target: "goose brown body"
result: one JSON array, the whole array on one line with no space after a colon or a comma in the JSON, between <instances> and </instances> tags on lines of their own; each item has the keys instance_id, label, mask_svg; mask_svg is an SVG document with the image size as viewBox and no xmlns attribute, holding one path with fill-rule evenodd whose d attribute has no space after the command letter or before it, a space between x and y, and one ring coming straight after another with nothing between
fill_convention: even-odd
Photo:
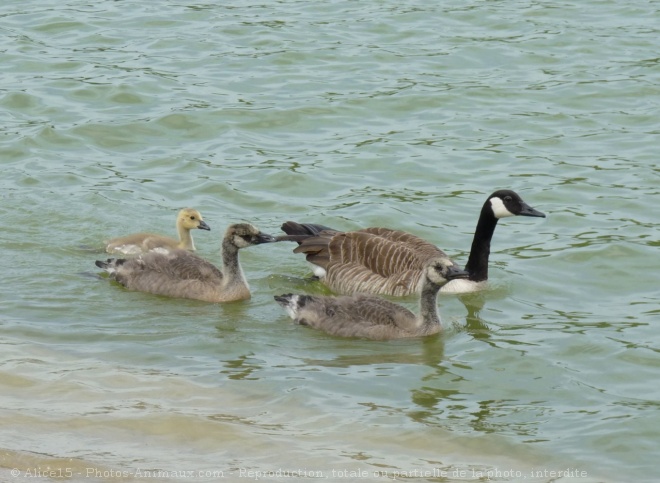
<instances>
[{"instance_id":1,"label":"goose brown body","mask_svg":"<svg viewBox=\"0 0 660 483\"><path fill-rule=\"evenodd\" d=\"M222 252L223 266L221 270L206 260L186 250L177 249L167 252L153 251L131 259L110 259L106 261L97 261L96 265L109 273L110 277L128 289L166 296L200 300L214 303L248 299L250 295L250 290L239 262L238 253L241 248L274 241L272 236L262 233L252 225L244 223L230 225L226 231L222 244Z\"/></svg>"},{"instance_id":2,"label":"goose brown body","mask_svg":"<svg viewBox=\"0 0 660 483\"><path fill-rule=\"evenodd\" d=\"M436 299L439 288L450 280L466 277L468 273L459 269L446 257L434 259L427 263L422 274L419 316L406 308L377 296L366 294L347 295L334 297L330 296L313 296L288 294L274 297L276 301L285 308L296 323L312 327L336 336L349 337L360 337L378 340L425 336L440 332L442 327L436 304Z\"/></svg>"},{"instance_id":3,"label":"goose brown body","mask_svg":"<svg viewBox=\"0 0 660 483\"><path fill-rule=\"evenodd\" d=\"M403 296L417 292L424 267L433 258L448 256L442 250L420 238L405 232L383 228L368 228L351 232L323 231L316 237L306 239L295 249L293 253L305 253L308 261L325 269L325 275L321 280L333 290L341 294L364 293L386 294L396 296Z\"/></svg>"},{"instance_id":4,"label":"goose brown body","mask_svg":"<svg viewBox=\"0 0 660 483\"><path fill-rule=\"evenodd\" d=\"M315 267L314 272L322 282L334 291L342 294L367 293L403 296L419 292L424 268L429 260L438 257L448 257L446 253L436 246L414 235L402 231L377 227L345 232L315 224L304 224L288 221L281 226L286 236L279 236L278 240L296 241L299 246L294 249L294 253L304 253L308 262ZM448 292L468 292L484 288L488 275L488 263L491 241L498 219L507 216L529 216L546 217L542 213L528 206L514 191L500 190L492 194L483 205L474 236L469 258L465 267L469 275L467 279L457 279L443 286L441 290Z\"/></svg>"},{"instance_id":5,"label":"goose brown body","mask_svg":"<svg viewBox=\"0 0 660 483\"><path fill-rule=\"evenodd\" d=\"M191 208L185 208L180 210L177 216L176 225L177 232L179 236L178 240L166 236L150 233L137 233L116 238L106 242L106 252L114 254L135 255L148 252L152 250L158 250L167 251L179 249L195 251L195 247L191 232L192 229L210 230L210 228L203 219L199 211Z\"/></svg>"}]
</instances>

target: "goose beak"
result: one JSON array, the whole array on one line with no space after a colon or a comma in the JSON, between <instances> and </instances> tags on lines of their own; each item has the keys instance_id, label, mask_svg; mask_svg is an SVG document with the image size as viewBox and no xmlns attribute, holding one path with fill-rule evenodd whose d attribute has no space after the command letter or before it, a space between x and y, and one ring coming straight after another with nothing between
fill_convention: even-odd
<instances>
[{"instance_id":1,"label":"goose beak","mask_svg":"<svg viewBox=\"0 0 660 483\"><path fill-rule=\"evenodd\" d=\"M522 216L537 217L541 217L545 218L546 216L545 214L531 207L526 203L522 201L522 208L519 214L517 215Z\"/></svg>"},{"instance_id":2,"label":"goose beak","mask_svg":"<svg viewBox=\"0 0 660 483\"><path fill-rule=\"evenodd\" d=\"M277 239L271 235L262 232L258 232L260 233L256 236L256 244L269 243L277 241Z\"/></svg>"},{"instance_id":3,"label":"goose beak","mask_svg":"<svg viewBox=\"0 0 660 483\"><path fill-rule=\"evenodd\" d=\"M205 221L201 220L197 228L200 229L209 231L211 230L209 226Z\"/></svg>"},{"instance_id":4,"label":"goose beak","mask_svg":"<svg viewBox=\"0 0 660 483\"><path fill-rule=\"evenodd\" d=\"M454 265L449 267L447 273L445 277L448 281L455 279L464 279L469 277L469 272L461 269L458 265Z\"/></svg>"}]
</instances>

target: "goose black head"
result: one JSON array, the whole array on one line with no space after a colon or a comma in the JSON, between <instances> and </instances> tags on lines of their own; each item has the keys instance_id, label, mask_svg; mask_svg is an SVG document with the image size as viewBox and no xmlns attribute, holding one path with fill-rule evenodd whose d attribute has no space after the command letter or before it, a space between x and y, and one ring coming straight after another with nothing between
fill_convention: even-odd
<instances>
[{"instance_id":1,"label":"goose black head","mask_svg":"<svg viewBox=\"0 0 660 483\"><path fill-rule=\"evenodd\" d=\"M489 197L486 203L490 208L495 218L498 219L506 217L515 216L546 217L546 215L530 206L515 192L511 190L498 190Z\"/></svg>"}]
</instances>

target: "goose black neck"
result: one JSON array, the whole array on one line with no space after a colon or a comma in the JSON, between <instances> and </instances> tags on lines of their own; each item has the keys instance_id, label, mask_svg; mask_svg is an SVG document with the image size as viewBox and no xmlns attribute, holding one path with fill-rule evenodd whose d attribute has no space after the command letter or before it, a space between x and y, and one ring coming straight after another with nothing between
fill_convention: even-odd
<instances>
[{"instance_id":1,"label":"goose black neck","mask_svg":"<svg viewBox=\"0 0 660 483\"><path fill-rule=\"evenodd\" d=\"M490 250L491 240L495 230L498 220L493 214L488 200L483 207L477 224L473 240L469 257L465 269L469 274L469 280L476 282L485 281L488 277L488 265Z\"/></svg>"}]
</instances>

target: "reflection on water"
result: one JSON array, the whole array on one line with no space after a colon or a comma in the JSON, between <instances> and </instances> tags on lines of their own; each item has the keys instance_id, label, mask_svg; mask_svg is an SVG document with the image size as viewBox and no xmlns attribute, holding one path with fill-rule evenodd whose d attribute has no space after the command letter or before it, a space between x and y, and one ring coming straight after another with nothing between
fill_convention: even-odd
<instances>
[{"instance_id":1,"label":"reflection on water","mask_svg":"<svg viewBox=\"0 0 660 483\"><path fill-rule=\"evenodd\" d=\"M223 361L225 367L220 372L227 375L228 378L234 380L257 380L260 378L254 373L260 369L263 364L263 361L253 360L253 353L250 356L244 355L235 360L227 360Z\"/></svg>"},{"instance_id":2,"label":"reflection on water","mask_svg":"<svg viewBox=\"0 0 660 483\"><path fill-rule=\"evenodd\" d=\"M442 335L435 335L426 338L413 340L409 343L413 344L406 350L398 352L394 349L390 352L377 350L369 350L367 354L361 354L339 355L330 359L320 359L306 358L301 361L306 366L332 367L337 368L350 368L362 366L370 366L379 367L382 365L392 364L401 365L407 364L414 365L425 365L436 369L444 359L444 343L442 340Z\"/></svg>"}]
</instances>

